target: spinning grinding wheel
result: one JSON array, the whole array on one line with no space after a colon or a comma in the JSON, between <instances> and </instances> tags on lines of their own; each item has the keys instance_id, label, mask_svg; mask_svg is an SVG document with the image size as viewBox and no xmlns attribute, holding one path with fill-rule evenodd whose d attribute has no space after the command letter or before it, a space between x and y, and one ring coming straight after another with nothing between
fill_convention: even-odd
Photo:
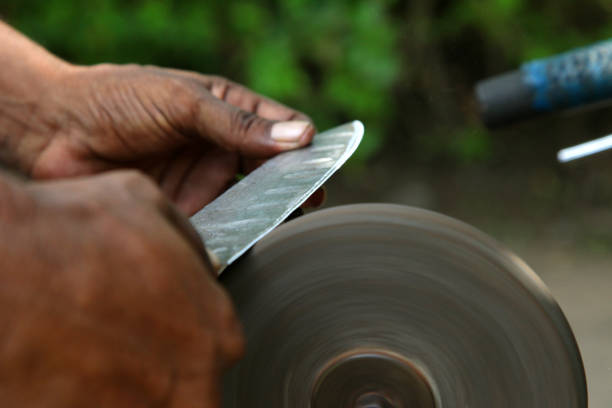
<instances>
[{"instance_id":1,"label":"spinning grinding wheel","mask_svg":"<svg viewBox=\"0 0 612 408\"><path fill-rule=\"evenodd\" d=\"M566 319L542 282L526 265L487 236L458 221L430 212L401 206L376 204L346 206L315 212L280 226L257 244L252 252L226 270L220 278L231 294L244 325L248 344L245 358L227 375L224 385L224 406L234 408L328 408L539 407L587 407L587 398L584 372L579 351Z\"/></svg>"}]
</instances>

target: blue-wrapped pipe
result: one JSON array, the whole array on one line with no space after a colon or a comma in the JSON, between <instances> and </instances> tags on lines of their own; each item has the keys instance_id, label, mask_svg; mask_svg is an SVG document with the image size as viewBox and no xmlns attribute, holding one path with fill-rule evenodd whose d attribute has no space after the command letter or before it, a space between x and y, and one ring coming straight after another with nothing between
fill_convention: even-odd
<instances>
[{"instance_id":1,"label":"blue-wrapped pipe","mask_svg":"<svg viewBox=\"0 0 612 408\"><path fill-rule=\"evenodd\" d=\"M490 126L498 126L539 114L581 106L605 100L612 99L612 39L587 47L581 48L552 57L533 61L523 64L520 69L487 79L478 83L476 87L476 94L481 110L483 120Z\"/></svg>"}]
</instances>

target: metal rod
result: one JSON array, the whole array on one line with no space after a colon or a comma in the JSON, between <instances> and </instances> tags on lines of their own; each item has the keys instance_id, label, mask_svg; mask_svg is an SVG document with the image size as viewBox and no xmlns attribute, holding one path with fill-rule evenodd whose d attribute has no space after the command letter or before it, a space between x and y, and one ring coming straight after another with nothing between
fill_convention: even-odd
<instances>
[{"instance_id":1,"label":"metal rod","mask_svg":"<svg viewBox=\"0 0 612 408\"><path fill-rule=\"evenodd\" d=\"M599 153L612 148L612 134L604 137L574 146L563 149L558 152L557 157L559 162L563 163L578 159L595 154Z\"/></svg>"}]
</instances>

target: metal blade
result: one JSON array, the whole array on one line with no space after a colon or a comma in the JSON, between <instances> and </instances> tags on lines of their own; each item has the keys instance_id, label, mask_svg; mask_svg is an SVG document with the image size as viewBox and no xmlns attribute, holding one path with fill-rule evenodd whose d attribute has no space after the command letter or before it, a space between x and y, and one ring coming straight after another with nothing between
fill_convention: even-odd
<instances>
[{"instance_id":1,"label":"metal blade","mask_svg":"<svg viewBox=\"0 0 612 408\"><path fill-rule=\"evenodd\" d=\"M281 154L266 162L192 217L191 222L203 238L208 250L216 256L221 266L219 273L292 213L335 172L339 169L354 152L362 139L364 128L361 122L355 121L315 135L311 145L305 148Z\"/></svg>"}]
</instances>

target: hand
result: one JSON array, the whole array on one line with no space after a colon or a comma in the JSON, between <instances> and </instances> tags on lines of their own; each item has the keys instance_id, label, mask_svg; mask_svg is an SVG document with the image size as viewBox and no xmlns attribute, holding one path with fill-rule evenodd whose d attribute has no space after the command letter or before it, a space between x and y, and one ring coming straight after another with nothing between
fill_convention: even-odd
<instances>
[{"instance_id":1,"label":"hand","mask_svg":"<svg viewBox=\"0 0 612 408\"><path fill-rule=\"evenodd\" d=\"M0 205L1 239L0 254L0 398L3 406L26 407L166 407L219 407L219 378L223 369L240 357L243 347L241 331L228 296L217 283L200 240L188 222L173 207L150 179L134 171L121 171L87 178L56 182L21 184L13 183L3 190Z\"/></svg>"},{"instance_id":2,"label":"hand","mask_svg":"<svg viewBox=\"0 0 612 408\"><path fill-rule=\"evenodd\" d=\"M306 116L257 94L225 79L188 72L154 67L102 65L90 67L77 67L62 65L63 69L54 69L53 80L40 89L27 118L23 118L19 130L19 163L33 178L56 178L90 174L116 168L135 168L143 170L158 182L164 192L187 214L192 214L213 199L232 183L237 173L248 172L264 159L285 150L292 149L309 144L316 130Z\"/></svg>"}]
</instances>

